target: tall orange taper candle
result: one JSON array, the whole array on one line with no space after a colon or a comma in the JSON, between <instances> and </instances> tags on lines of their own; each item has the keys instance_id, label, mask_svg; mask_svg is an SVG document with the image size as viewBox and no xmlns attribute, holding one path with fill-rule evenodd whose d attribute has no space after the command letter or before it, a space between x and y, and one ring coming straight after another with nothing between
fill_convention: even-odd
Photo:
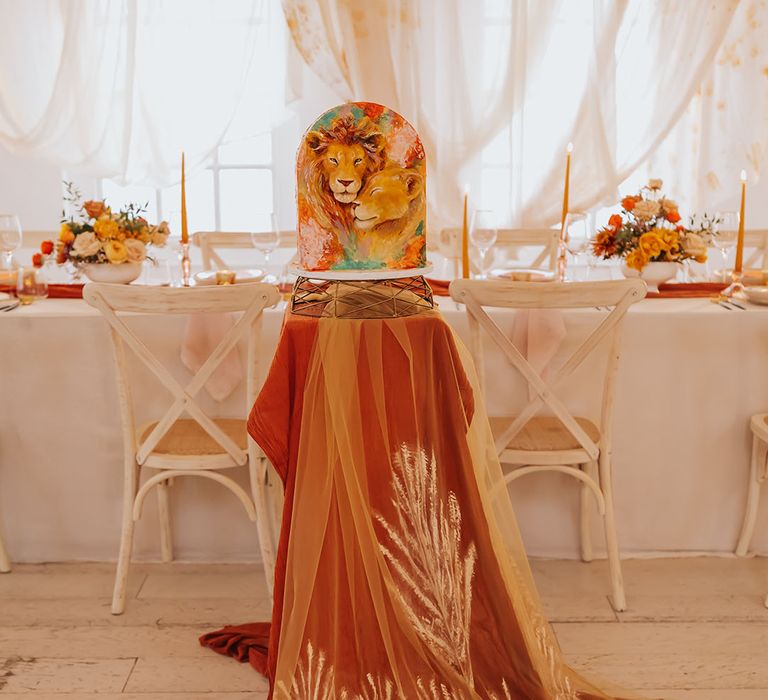
<instances>
[{"instance_id":1,"label":"tall orange taper candle","mask_svg":"<svg viewBox=\"0 0 768 700\"><path fill-rule=\"evenodd\" d=\"M183 151L182 154L181 190L181 243L188 243L189 238L188 235L187 214L186 207L185 184L185 157Z\"/></svg>"},{"instance_id":2,"label":"tall orange taper candle","mask_svg":"<svg viewBox=\"0 0 768 700\"><path fill-rule=\"evenodd\" d=\"M569 182L570 174L571 156L573 149L573 144L569 142L567 146L567 154L565 175L565 179L562 211L561 220L561 230L564 229L565 221L569 208Z\"/></svg>"},{"instance_id":3,"label":"tall orange taper candle","mask_svg":"<svg viewBox=\"0 0 768 700\"><path fill-rule=\"evenodd\" d=\"M469 185L465 185L463 204L463 217L462 240L462 278L467 279L470 277L469 250L468 212L468 207Z\"/></svg>"},{"instance_id":4,"label":"tall orange taper candle","mask_svg":"<svg viewBox=\"0 0 768 700\"><path fill-rule=\"evenodd\" d=\"M742 272L743 260L744 236L745 205L746 185L747 174L745 170L741 170L741 199L739 219L739 225L734 273L738 274Z\"/></svg>"}]
</instances>

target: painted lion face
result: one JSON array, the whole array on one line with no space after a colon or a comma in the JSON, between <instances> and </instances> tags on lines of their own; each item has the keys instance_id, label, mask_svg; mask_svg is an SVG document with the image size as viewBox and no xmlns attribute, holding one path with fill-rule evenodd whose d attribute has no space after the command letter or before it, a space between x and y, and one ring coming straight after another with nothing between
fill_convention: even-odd
<instances>
[{"instance_id":1,"label":"painted lion face","mask_svg":"<svg viewBox=\"0 0 768 700\"><path fill-rule=\"evenodd\" d=\"M346 204L352 203L361 188L364 175L372 170L380 161L378 157L384 146L384 137L378 130L362 134L351 143L343 143L335 139L333 133L314 131L307 134L307 144L319 160L331 191L338 202Z\"/></svg>"},{"instance_id":2,"label":"painted lion face","mask_svg":"<svg viewBox=\"0 0 768 700\"><path fill-rule=\"evenodd\" d=\"M416 170L404 169L396 166L386 168L380 172L372 174L367 180L363 189L354 201L353 211L355 227L360 230L369 230L379 224L404 217L412 201L423 192L423 178Z\"/></svg>"}]
</instances>

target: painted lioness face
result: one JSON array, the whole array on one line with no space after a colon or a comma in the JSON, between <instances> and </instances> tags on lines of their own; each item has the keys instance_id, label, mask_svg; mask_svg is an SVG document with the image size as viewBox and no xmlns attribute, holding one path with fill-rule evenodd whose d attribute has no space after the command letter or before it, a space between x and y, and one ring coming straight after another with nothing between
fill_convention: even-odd
<instances>
[{"instance_id":1,"label":"painted lioness face","mask_svg":"<svg viewBox=\"0 0 768 700\"><path fill-rule=\"evenodd\" d=\"M378 132L369 133L357 143L345 144L333 140L321 132L311 132L307 137L307 143L317 158L321 160L321 166L335 200L345 204L352 203L362 186L364 175L376 167L373 161L384 146L384 139L382 134Z\"/></svg>"},{"instance_id":2,"label":"painted lioness face","mask_svg":"<svg viewBox=\"0 0 768 700\"><path fill-rule=\"evenodd\" d=\"M405 216L412 201L423 192L423 178L417 171L393 166L369 176L362 190L354 201L353 210L355 227L360 230L369 230L381 223L399 219Z\"/></svg>"}]
</instances>

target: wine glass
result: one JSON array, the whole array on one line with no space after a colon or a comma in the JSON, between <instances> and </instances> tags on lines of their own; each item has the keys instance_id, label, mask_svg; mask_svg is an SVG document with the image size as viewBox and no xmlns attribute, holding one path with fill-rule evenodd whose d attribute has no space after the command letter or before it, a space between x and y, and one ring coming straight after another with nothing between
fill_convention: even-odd
<instances>
[{"instance_id":1,"label":"wine glass","mask_svg":"<svg viewBox=\"0 0 768 700\"><path fill-rule=\"evenodd\" d=\"M721 274L724 281L727 281L729 265L728 264L728 251L736 246L739 223L739 213L735 211L717 212L715 222L712 228L712 241L715 247L719 249L723 260L723 268Z\"/></svg>"},{"instance_id":2,"label":"wine glass","mask_svg":"<svg viewBox=\"0 0 768 700\"><path fill-rule=\"evenodd\" d=\"M3 256L2 265L2 269L9 270L14 269L13 254L21 245L22 241L22 230L18 216L11 214L0 214L0 250Z\"/></svg>"},{"instance_id":3,"label":"wine glass","mask_svg":"<svg viewBox=\"0 0 768 700\"><path fill-rule=\"evenodd\" d=\"M590 230L587 213L581 212L570 212L566 215L565 224L565 243L567 251L571 254L574 264L579 266L582 256L589 251L590 239ZM589 269L586 273L586 278L589 278Z\"/></svg>"},{"instance_id":4,"label":"wine glass","mask_svg":"<svg viewBox=\"0 0 768 700\"><path fill-rule=\"evenodd\" d=\"M478 251L480 257L479 264L479 279L486 279L487 277L485 270L486 266L486 255L489 250L495 243L497 239L497 231L494 214L491 210L481 210L473 211L470 228L469 238L472 244Z\"/></svg>"},{"instance_id":5,"label":"wine glass","mask_svg":"<svg viewBox=\"0 0 768 700\"><path fill-rule=\"evenodd\" d=\"M16 293L22 305L28 305L39 299L47 298L48 294L48 282L43 268L27 267L22 267L18 269L17 280Z\"/></svg>"},{"instance_id":6,"label":"wine glass","mask_svg":"<svg viewBox=\"0 0 768 700\"><path fill-rule=\"evenodd\" d=\"M252 245L261 252L264 258L265 272L268 270L270 263L270 254L276 250L279 246L280 240L280 232L276 216L273 212L270 217L271 223L270 230L263 232L254 232L250 233ZM272 281L273 276L265 274L264 281Z\"/></svg>"}]
</instances>

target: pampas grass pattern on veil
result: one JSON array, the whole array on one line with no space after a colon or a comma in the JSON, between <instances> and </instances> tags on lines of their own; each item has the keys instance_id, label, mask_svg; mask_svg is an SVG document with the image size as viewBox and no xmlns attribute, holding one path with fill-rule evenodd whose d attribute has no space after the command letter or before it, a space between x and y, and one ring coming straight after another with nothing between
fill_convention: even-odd
<instances>
[{"instance_id":1,"label":"pampas grass pattern on veil","mask_svg":"<svg viewBox=\"0 0 768 700\"><path fill-rule=\"evenodd\" d=\"M437 466L433 455L431 459L422 448L412 449L404 444L393 459L396 468L393 474L394 496L392 500L397 520L391 524L380 513L375 516L390 541L380 543L381 550L399 583L394 592L416 632L437 656L445 660L473 687L473 677L470 656L470 633L473 578L476 560L476 548L471 542L462 553L461 538L461 511L454 492L447 493L447 502L441 499L438 489Z\"/></svg>"}]
</instances>

